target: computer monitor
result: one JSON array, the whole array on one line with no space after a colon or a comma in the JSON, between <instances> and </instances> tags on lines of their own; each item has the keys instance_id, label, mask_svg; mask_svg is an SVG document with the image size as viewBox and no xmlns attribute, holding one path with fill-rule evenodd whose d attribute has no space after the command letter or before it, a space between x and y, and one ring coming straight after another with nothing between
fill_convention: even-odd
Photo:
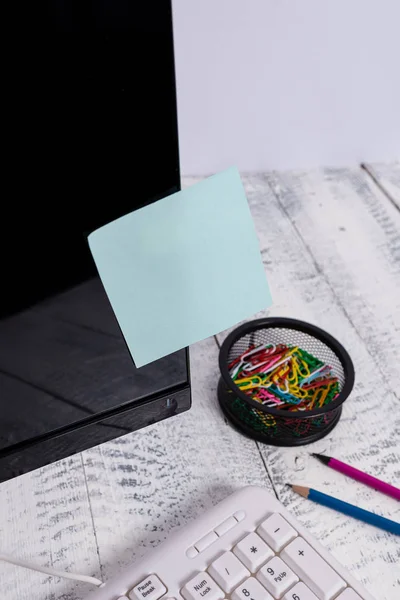
<instances>
[{"instance_id":1,"label":"computer monitor","mask_svg":"<svg viewBox=\"0 0 400 600\"><path fill-rule=\"evenodd\" d=\"M172 19L170 1L156 0L138 3L127 0L54 0L32 4L20 27L6 87L8 133L2 144L7 153L6 177L3 181L0 246L2 261L0 305L0 482L190 408L190 380L187 348L136 370L99 277L86 238L97 227L180 189Z\"/></svg>"}]
</instances>

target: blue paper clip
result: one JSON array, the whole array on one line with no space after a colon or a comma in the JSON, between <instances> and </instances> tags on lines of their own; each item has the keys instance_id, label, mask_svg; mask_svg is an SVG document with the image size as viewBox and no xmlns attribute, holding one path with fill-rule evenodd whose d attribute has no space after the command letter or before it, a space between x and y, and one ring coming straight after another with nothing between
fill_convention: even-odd
<instances>
[{"instance_id":1,"label":"blue paper clip","mask_svg":"<svg viewBox=\"0 0 400 600\"><path fill-rule=\"evenodd\" d=\"M270 389L271 392L288 403L296 405L303 401L303 398L298 398L294 396L291 394L283 392L276 386L272 386Z\"/></svg>"},{"instance_id":2,"label":"blue paper clip","mask_svg":"<svg viewBox=\"0 0 400 600\"><path fill-rule=\"evenodd\" d=\"M325 370L326 371L330 372L330 367L326 365L322 365L324 366L320 367L314 371L308 376L303 379L300 384L300 388L301 387L305 384L311 383L313 380L324 375Z\"/></svg>"}]
</instances>

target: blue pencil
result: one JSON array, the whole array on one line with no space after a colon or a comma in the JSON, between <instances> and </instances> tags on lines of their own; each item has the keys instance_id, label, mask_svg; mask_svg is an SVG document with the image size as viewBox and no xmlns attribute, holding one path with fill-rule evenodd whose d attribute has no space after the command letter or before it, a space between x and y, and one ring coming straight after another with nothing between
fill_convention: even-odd
<instances>
[{"instance_id":1,"label":"blue pencil","mask_svg":"<svg viewBox=\"0 0 400 600\"><path fill-rule=\"evenodd\" d=\"M323 505L377 527L396 535L400 535L400 523L395 522L386 518L353 505L333 497L320 492L311 488L289 484L293 491L304 497L322 505Z\"/></svg>"}]
</instances>

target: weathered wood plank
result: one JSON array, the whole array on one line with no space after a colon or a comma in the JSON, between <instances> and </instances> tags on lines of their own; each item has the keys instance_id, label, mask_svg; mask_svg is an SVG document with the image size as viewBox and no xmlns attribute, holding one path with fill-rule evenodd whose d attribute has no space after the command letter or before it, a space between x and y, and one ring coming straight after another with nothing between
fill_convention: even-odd
<instances>
[{"instance_id":1,"label":"weathered wood plank","mask_svg":"<svg viewBox=\"0 0 400 600\"><path fill-rule=\"evenodd\" d=\"M0 551L29 561L41 565L61 570L76 572L99 577L100 566L81 456L74 456L4 483L0 487ZM83 598L90 590L90 585L66 580L61 580L4 563L0 561L0 597L7 600L77 600Z\"/></svg>"},{"instance_id":2,"label":"weathered wood plank","mask_svg":"<svg viewBox=\"0 0 400 600\"><path fill-rule=\"evenodd\" d=\"M171 530L188 522L235 489L250 483L271 487L262 459L255 443L241 436L226 424L217 404L216 389L218 379L217 346L213 339L208 339L191 347L191 363L193 390L193 406L191 410L177 417L85 452L84 462L104 578L109 578L130 562L166 538Z\"/></svg>"},{"instance_id":3,"label":"weathered wood plank","mask_svg":"<svg viewBox=\"0 0 400 600\"><path fill-rule=\"evenodd\" d=\"M394 204L400 209L400 160L393 163L382 163L364 164L363 167L366 171L373 179L375 182Z\"/></svg>"},{"instance_id":4,"label":"weathered wood plank","mask_svg":"<svg viewBox=\"0 0 400 600\"><path fill-rule=\"evenodd\" d=\"M323 466L308 458L308 452L324 451L341 457L392 482L399 478L399 454L397 442L400 428L398 404L391 389L393 374L387 378L376 368L375 361L351 317L356 298L351 294L341 301L328 279L329 265L320 266L283 206L267 184L266 176L253 175L243 179L260 242L261 250L272 293L273 305L267 314L295 317L315 324L327 330L343 343L354 360L356 372L356 385L351 397L345 404L342 419L334 431L324 440L300 449L276 449L266 445L261 449L280 498L307 526L368 588L374 596L383 600L394 600L395 580L393 573L393 560L400 558L400 550L393 537L296 497L285 486L286 481L304 482L350 501L355 500L362 506L399 518L400 510L395 501L326 471ZM323 248L333 249L329 259L336 265L340 257L337 253L335 239L327 240L315 229L319 226L314 216L309 222L310 237L314 234ZM360 203L356 210L361 220L360 234L372 242L366 249L366 263L377 242L362 229L366 226ZM299 197L296 214L300 220L302 210L307 211L304 197ZM374 271L376 263L372 260L370 264L371 279L381 276ZM351 284L352 266L343 266L349 270L348 283ZM351 265L355 254L348 253L347 260ZM393 280L388 276L388 285L393 289Z\"/></svg>"},{"instance_id":5,"label":"weathered wood plank","mask_svg":"<svg viewBox=\"0 0 400 600\"><path fill-rule=\"evenodd\" d=\"M380 371L393 391L397 394L400 387L400 285L400 214L370 180L367 174L361 169L341 169L337 170L318 170L301 173L271 173L266 177L289 220L304 242L306 251L311 252L317 269L323 273L335 299L342 307L364 341L375 362L375 370Z\"/></svg>"}]
</instances>

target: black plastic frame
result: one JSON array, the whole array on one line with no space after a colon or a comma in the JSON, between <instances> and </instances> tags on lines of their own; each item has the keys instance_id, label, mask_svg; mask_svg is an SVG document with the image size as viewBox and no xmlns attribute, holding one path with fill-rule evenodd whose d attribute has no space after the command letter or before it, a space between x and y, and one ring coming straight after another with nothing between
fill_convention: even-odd
<instances>
[{"instance_id":1,"label":"black plastic frame","mask_svg":"<svg viewBox=\"0 0 400 600\"><path fill-rule=\"evenodd\" d=\"M191 387L189 349L185 348L187 381L161 389L108 410L97 413L6 447L0 449L0 483L6 480L75 454L81 451L125 434L142 428L190 409L191 405ZM167 0L163 5L161 16L163 23L159 30L161 35L168 35L168 41L164 45L171 57L171 67L169 75L170 97L170 119L164 122L169 125L171 164L167 178L161 176L157 169L157 164L153 164L161 189L156 193L147 191L149 179L139 172L138 177L132 180L138 197L133 205L128 204L125 213L156 201L181 189L176 83L176 71L174 45L174 29L172 5L171 0ZM20 295L18 290L10 286L15 296L6 304L7 298L2 298L0 317L11 315L52 296L48 292L38 293L37 289L33 289L32 299L28 301L26 297L30 287L23 279L24 295ZM88 251L88 261L87 270L72 280L62 284L57 291L61 292L98 274L94 263ZM8 106L17 112L19 107L15 102L15 98L25 98L12 77L11 83L6 82ZM153 7L144 6L136 9L138 21L142 10L146 11L151 19L151 29L154 30L158 14L156 3ZM6 170L13 175L15 165L19 173L24 159L11 152L11 167ZM25 74L30 72L30 63L26 61L26 54L21 50L20 55ZM18 85L26 86L26 82L19 69L15 68L13 72L17 73ZM89 224L82 232L82 239L86 244L86 238L93 229ZM144 82L134 73L131 79L136 78L137 90L138 95ZM31 179L25 175L19 182L31 187ZM138 114L138 119L150 119L152 114ZM57 221L57 230L63 229L63 218ZM144 65L149 61L144 53L140 58ZM106 222L123 215L112 214ZM8 226L7 230L15 237L12 226ZM143 183L144 189L136 190L139 183ZM37 38L37 33L33 26L29 28ZM136 141L140 153L140 136ZM19 137L14 132L12 137L18 141ZM43 24L42 16L36 22ZM16 191L16 197L25 195ZM6 245L9 238L3 236ZM36 70L31 71L36 78ZM9 90L14 93L8 97ZM104 223L98 222L96 228ZM21 296L23 302L18 301Z\"/></svg>"},{"instance_id":2,"label":"black plastic frame","mask_svg":"<svg viewBox=\"0 0 400 600\"><path fill-rule=\"evenodd\" d=\"M341 405L336 411L336 415L328 425L322 428L314 434L303 437L291 437L290 442L284 439L279 438L269 437L265 434L256 431L242 422L229 408L229 401L227 395L227 389L221 377L218 387L218 398L221 409L226 418L229 420L236 430L250 438L265 444L283 447L291 447L305 445L317 441L332 431L339 421L342 410Z\"/></svg>"}]
</instances>

